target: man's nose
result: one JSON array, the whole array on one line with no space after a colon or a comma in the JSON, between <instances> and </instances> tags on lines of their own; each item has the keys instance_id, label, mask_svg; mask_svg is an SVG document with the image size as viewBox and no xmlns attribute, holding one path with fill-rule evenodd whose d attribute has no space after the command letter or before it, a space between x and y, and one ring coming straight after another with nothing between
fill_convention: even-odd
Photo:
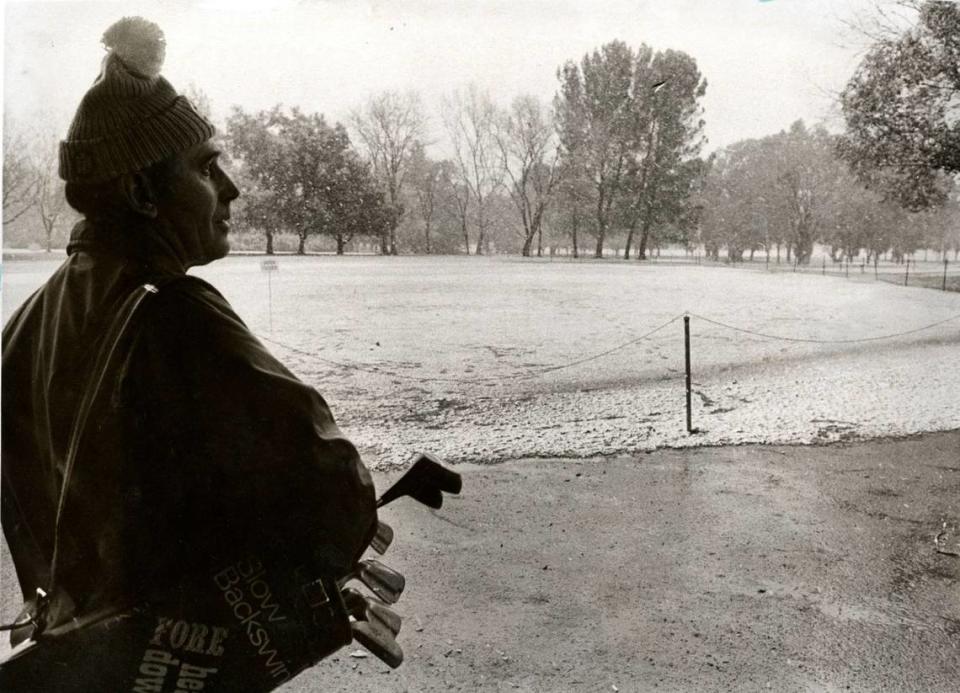
<instances>
[{"instance_id":1,"label":"man's nose","mask_svg":"<svg viewBox=\"0 0 960 693\"><path fill-rule=\"evenodd\" d=\"M229 202L239 197L240 192L230 177L225 173L223 173L223 178L221 186L221 198L226 201Z\"/></svg>"}]
</instances>

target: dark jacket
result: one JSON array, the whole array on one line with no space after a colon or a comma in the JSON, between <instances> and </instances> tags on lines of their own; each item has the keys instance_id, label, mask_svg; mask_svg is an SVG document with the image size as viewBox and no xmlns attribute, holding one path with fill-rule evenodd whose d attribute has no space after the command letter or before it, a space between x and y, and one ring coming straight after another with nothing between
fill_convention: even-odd
<instances>
[{"instance_id":1,"label":"dark jacket","mask_svg":"<svg viewBox=\"0 0 960 693\"><path fill-rule=\"evenodd\" d=\"M65 264L10 318L3 331L2 398L2 523L25 597L47 584L57 504L70 431L84 384L104 332L119 305L135 287L147 281L159 282L162 290L142 303L122 348L122 356L91 415L70 486L63 522L60 584L83 613L117 601L163 592L184 575L198 574L265 543L288 546L328 569L345 574L370 541L376 520L373 484L354 446L342 435L321 395L297 379L268 352L212 285L183 273L160 249L131 243L128 236L80 224L75 231Z\"/></svg>"}]
</instances>

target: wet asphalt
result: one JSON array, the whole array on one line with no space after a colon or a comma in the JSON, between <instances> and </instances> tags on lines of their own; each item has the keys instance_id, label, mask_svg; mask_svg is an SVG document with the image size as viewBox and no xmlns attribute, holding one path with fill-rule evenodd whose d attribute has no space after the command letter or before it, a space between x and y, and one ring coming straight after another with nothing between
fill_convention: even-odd
<instances>
[{"instance_id":1,"label":"wet asphalt","mask_svg":"<svg viewBox=\"0 0 960 693\"><path fill-rule=\"evenodd\" d=\"M406 619L399 638L407 661L395 672L351 645L283 690L432 691L960 691L960 558L949 553L960 552L960 431L904 439L829 446L752 446L660 451L634 458L578 460L521 460L497 466L462 466L464 494L432 512L403 499L381 513L394 527L397 539L383 560L407 575L408 587L396 608ZM394 476L376 476L381 489Z\"/></svg>"}]
</instances>

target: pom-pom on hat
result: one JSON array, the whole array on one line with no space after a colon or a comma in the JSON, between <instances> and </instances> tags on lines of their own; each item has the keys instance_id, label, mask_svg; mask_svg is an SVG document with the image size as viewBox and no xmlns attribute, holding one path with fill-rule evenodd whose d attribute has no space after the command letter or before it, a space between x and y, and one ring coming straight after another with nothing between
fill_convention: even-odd
<instances>
[{"instance_id":1,"label":"pom-pom on hat","mask_svg":"<svg viewBox=\"0 0 960 693\"><path fill-rule=\"evenodd\" d=\"M164 36L159 26L140 17L125 17L114 24L103 34L102 41L108 52L102 63L101 72L82 100L65 139L59 145L59 175L66 182L96 183L105 181L125 173L137 171L173 156L210 138L215 132L214 126L194 109L186 98L179 95L168 81L160 75L166 47Z\"/></svg>"}]
</instances>

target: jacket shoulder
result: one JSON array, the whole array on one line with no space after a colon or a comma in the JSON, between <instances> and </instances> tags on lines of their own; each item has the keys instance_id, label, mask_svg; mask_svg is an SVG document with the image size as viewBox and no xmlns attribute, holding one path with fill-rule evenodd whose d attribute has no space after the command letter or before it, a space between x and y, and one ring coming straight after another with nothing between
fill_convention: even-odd
<instances>
[{"instance_id":1,"label":"jacket shoulder","mask_svg":"<svg viewBox=\"0 0 960 693\"><path fill-rule=\"evenodd\" d=\"M178 278L159 283L157 295L150 297L143 319L141 334L148 337L160 349L162 344L176 352L203 350L209 359L215 353L226 359L231 355L242 360L248 360L255 354L265 351L259 341L221 293L213 286L199 277L183 276Z\"/></svg>"},{"instance_id":2,"label":"jacket shoulder","mask_svg":"<svg viewBox=\"0 0 960 693\"><path fill-rule=\"evenodd\" d=\"M237 317L226 298L210 283L197 277L186 275L172 278L163 278L152 283L157 289L157 295L151 298L156 313L168 318L187 318L211 312Z\"/></svg>"}]
</instances>

